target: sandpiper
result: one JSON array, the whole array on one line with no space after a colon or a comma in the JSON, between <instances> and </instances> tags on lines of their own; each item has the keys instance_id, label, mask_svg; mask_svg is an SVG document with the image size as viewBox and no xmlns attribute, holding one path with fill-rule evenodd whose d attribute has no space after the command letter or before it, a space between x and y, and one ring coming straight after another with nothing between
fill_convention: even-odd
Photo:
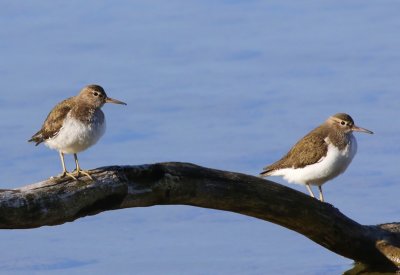
<instances>
[{"instance_id":1,"label":"sandpiper","mask_svg":"<svg viewBox=\"0 0 400 275\"><path fill-rule=\"evenodd\" d=\"M108 97L102 87L98 85L88 85L82 89L78 95L67 99L61 102L54 107L48 115L40 130L28 141L31 142L36 142L36 146L43 142L50 148L59 151L63 170L59 177L68 176L76 180L81 173L93 180L88 171L82 170L79 165L77 153L85 150L96 143L105 132L106 124L105 118L101 108L105 103L113 103L127 105L124 102L114 99ZM64 160L64 154L74 154L76 169L73 173L69 173L66 168Z\"/></svg>"},{"instance_id":2,"label":"sandpiper","mask_svg":"<svg viewBox=\"0 0 400 275\"><path fill-rule=\"evenodd\" d=\"M320 201L324 201L322 190L322 184L334 178L346 170L356 153L357 149L357 143L353 133L355 131L373 134L372 131L356 126L352 118L347 114L341 112L330 117L321 125L316 128L296 143L284 157L275 163L264 168L260 175L261 177L270 176L281 176L290 183L295 183L304 184L307 188L311 196L315 197L311 189L310 185L317 185L319 189L319 195Z\"/></svg>"}]
</instances>

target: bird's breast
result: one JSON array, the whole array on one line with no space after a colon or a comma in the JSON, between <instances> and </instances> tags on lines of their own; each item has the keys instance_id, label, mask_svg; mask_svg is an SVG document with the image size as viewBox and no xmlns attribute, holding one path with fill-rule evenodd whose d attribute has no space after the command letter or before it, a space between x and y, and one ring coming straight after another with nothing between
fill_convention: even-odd
<instances>
[{"instance_id":1,"label":"bird's breast","mask_svg":"<svg viewBox=\"0 0 400 275\"><path fill-rule=\"evenodd\" d=\"M357 144L356 140L352 134L348 140L347 145L341 150L337 147L332 144L329 144L328 149L327 156L321 160L322 168L321 166L322 171L327 171L326 173L330 179L335 177L344 172L347 168L351 162L355 155L357 151Z\"/></svg>"},{"instance_id":2,"label":"bird's breast","mask_svg":"<svg viewBox=\"0 0 400 275\"><path fill-rule=\"evenodd\" d=\"M46 145L51 148L58 150L64 153L77 153L82 151L95 144L101 137L104 133L106 128L106 124L105 120L104 115L101 110L97 110L89 119L84 120L78 119L68 114L60 130L56 136L46 141Z\"/></svg>"}]
</instances>

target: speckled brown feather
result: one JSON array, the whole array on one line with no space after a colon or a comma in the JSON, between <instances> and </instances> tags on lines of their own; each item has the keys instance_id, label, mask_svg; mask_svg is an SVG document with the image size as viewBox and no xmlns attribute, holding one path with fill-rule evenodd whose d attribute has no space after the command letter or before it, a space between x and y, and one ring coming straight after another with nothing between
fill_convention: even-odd
<instances>
[{"instance_id":1,"label":"speckled brown feather","mask_svg":"<svg viewBox=\"0 0 400 275\"><path fill-rule=\"evenodd\" d=\"M75 103L75 97L71 97L63 101L55 106L48 115L40 130L34 135L32 137L28 142L36 142L36 146L43 142L55 136L59 131L63 124L64 119L65 119L68 113L73 107Z\"/></svg>"},{"instance_id":2,"label":"speckled brown feather","mask_svg":"<svg viewBox=\"0 0 400 275\"><path fill-rule=\"evenodd\" d=\"M79 103L81 104L77 104L71 109L70 113L72 113L70 115L76 119L77 119L84 123L88 123L92 122L94 117L95 117L96 112L100 112L102 115L102 111L99 109L95 108L91 105L84 102Z\"/></svg>"}]
</instances>

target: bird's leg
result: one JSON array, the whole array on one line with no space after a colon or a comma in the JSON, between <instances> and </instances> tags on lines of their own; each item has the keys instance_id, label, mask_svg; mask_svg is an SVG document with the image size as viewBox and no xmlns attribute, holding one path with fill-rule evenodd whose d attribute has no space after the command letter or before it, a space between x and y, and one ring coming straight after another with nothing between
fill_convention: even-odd
<instances>
[{"instance_id":1,"label":"bird's leg","mask_svg":"<svg viewBox=\"0 0 400 275\"><path fill-rule=\"evenodd\" d=\"M78 180L77 179L73 174L69 173L66 169L65 163L64 156L63 152L59 151L59 153L62 165L63 171L60 175L59 175L56 177L62 178L66 176L66 175L70 177L74 180Z\"/></svg>"},{"instance_id":2,"label":"bird's leg","mask_svg":"<svg viewBox=\"0 0 400 275\"><path fill-rule=\"evenodd\" d=\"M76 171L78 178L80 173L81 173L87 176L92 180L94 179L91 176L88 172L89 171L82 170L80 167L79 162L77 156L76 152L75 154L74 152L74 157L76 165Z\"/></svg>"},{"instance_id":3,"label":"bird's leg","mask_svg":"<svg viewBox=\"0 0 400 275\"><path fill-rule=\"evenodd\" d=\"M324 197L322 191L322 186L320 185L318 186L319 190L319 194L320 200L322 202L324 202Z\"/></svg>"},{"instance_id":4,"label":"bird's leg","mask_svg":"<svg viewBox=\"0 0 400 275\"><path fill-rule=\"evenodd\" d=\"M67 173L67 172L64 159L64 154L60 151L59 153L61 160L63 171L61 175L60 173L60 177L64 177Z\"/></svg>"},{"instance_id":5,"label":"bird's leg","mask_svg":"<svg viewBox=\"0 0 400 275\"><path fill-rule=\"evenodd\" d=\"M306 184L307 189L309 192L311 197L315 198L314 194L313 193L309 184Z\"/></svg>"}]
</instances>

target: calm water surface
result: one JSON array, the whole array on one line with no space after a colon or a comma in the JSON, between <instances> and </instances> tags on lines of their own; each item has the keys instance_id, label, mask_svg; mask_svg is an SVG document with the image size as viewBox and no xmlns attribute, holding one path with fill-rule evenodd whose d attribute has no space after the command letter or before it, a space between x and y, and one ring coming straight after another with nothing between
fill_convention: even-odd
<instances>
[{"instance_id":1,"label":"calm water surface","mask_svg":"<svg viewBox=\"0 0 400 275\"><path fill-rule=\"evenodd\" d=\"M98 145L79 155L81 164L85 169L116 164L139 164L163 161L185 161L211 167L253 174L285 153L294 142L335 112L349 112L360 126L373 130L374 136L358 134L359 152L346 173L324 185L326 200L363 225L399 221L399 175L400 37L400 1L259 1L255 0L153 1L78 1L58 2L42 0L34 2L0 1L0 77L2 86L0 100L0 181L3 188L17 187L42 180L61 171L57 153L42 146L36 147L25 141L37 130L53 105L63 99L76 94L85 84L100 83L110 96L127 102L128 106L104 106L108 122L108 131ZM1 231L0 274L278 274L338 274L352 267L352 261L332 253L300 235L270 223L231 213L181 206L164 206L108 212L59 226L27 230ZM68 166L72 166L73 158L67 157ZM289 185L304 192L303 186ZM288 185L277 177L278 182Z\"/></svg>"}]
</instances>

